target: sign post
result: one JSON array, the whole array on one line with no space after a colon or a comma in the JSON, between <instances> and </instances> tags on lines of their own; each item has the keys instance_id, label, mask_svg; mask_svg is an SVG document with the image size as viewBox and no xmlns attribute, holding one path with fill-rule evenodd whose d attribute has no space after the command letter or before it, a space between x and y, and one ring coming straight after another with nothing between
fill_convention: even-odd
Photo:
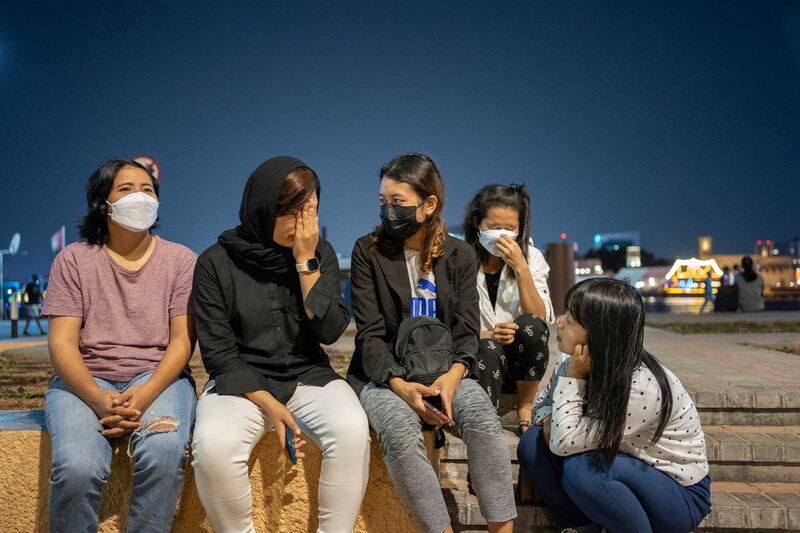
<instances>
[{"instance_id":1,"label":"sign post","mask_svg":"<svg viewBox=\"0 0 800 533\"><path fill-rule=\"evenodd\" d=\"M140 164L149 170L152 174L155 179L160 182L160 166L158 162L153 157L145 155L140 155L133 158L132 160Z\"/></svg>"}]
</instances>

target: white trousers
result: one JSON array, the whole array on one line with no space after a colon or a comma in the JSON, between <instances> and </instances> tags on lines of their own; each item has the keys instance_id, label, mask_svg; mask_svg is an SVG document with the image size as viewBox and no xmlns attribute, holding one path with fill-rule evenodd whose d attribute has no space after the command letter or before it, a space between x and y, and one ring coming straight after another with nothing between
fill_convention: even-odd
<instances>
[{"instance_id":1,"label":"white trousers","mask_svg":"<svg viewBox=\"0 0 800 533\"><path fill-rule=\"evenodd\" d=\"M293 414L307 440L312 440L322 451L323 456L319 486L319 533L352 532L367 485L369 469L369 427L367 418L352 388L344 380L335 380L323 387L300 384L286 406ZM204 392L199 400L192 444L194 473L199 497L216 532L221 533L255 533L252 517L252 499L247 463L254 447L272 426L271 421L261 409L245 397Z\"/></svg>"}]
</instances>

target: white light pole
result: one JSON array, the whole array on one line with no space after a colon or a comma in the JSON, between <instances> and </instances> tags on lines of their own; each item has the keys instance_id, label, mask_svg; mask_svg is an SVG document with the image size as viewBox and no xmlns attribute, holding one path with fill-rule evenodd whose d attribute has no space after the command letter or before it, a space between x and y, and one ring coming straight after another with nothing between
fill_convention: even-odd
<instances>
[{"instance_id":1,"label":"white light pole","mask_svg":"<svg viewBox=\"0 0 800 533\"><path fill-rule=\"evenodd\" d=\"M6 296L4 290L4 284L3 255L15 255L19 250L21 238L20 233L15 233L12 238L8 249L4 250L0 250L0 292L2 292L2 306L0 306L0 320L5 319L5 300Z\"/></svg>"}]
</instances>

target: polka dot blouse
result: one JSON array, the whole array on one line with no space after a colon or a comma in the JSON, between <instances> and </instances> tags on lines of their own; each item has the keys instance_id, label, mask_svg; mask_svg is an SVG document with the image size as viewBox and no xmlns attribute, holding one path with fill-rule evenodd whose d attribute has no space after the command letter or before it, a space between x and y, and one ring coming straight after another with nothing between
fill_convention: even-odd
<instances>
[{"instance_id":1,"label":"polka dot blouse","mask_svg":"<svg viewBox=\"0 0 800 533\"><path fill-rule=\"evenodd\" d=\"M709 472L704 436L697 411L688 393L674 374L664 367L673 396L672 412L662 436L655 443L651 442L660 418L661 400L661 391L653 374L644 364L633 373L630 396L627 409L627 421L619 451L637 458L663 472L685 486L693 485L705 477ZM547 386L541 390L536 402L533 420L538 423L547 416L551 416L551 430L550 447L552 452L558 455L567 456L596 449L594 435L589 432L589 418L584 414L586 403L585 393L586 381L567 377L570 355L562 355Z\"/></svg>"}]
</instances>

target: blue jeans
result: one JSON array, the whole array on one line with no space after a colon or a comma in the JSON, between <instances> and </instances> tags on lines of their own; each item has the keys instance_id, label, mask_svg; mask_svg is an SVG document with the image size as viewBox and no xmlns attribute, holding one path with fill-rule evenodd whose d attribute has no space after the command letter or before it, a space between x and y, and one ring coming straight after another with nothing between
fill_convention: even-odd
<instances>
[{"instance_id":1,"label":"blue jeans","mask_svg":"<svg viewBox=\"0 0 800 533\"><path fill-rule=\"evenodd\" d=\"M710 492L710 480L708 476L694 485L685 487L662 472L629 455L618 453L610 468L604 468L594 453L590 452L564 457L553 454L544 438L541 425L534 425L524 434L518 445L518 457L523 477L532 482L536 499L544 501L552 517L560 528L575 528L594 523L606 528L610 533L633 532L685 533L696 528L711 509Z\"/></svg>"},{"instance_id":2,"label":"blue jeans","mask_svg":"<svg viewBox=\"0 0 800 533\"><path fill-rule=\"evenodd\" d=\"M79 397L71 392L60 378L55 377L45 395L45 419L51 442L52 453L51 492L49 506L50 530L54 532L97 532L102 491L110 473L112 455L111 442L100 433L103 429L95 412ZM195 414L196 394L192 379L187 375L182 375L162 392L141 416L142 425L131 435L128 449L133 461L133 488L127 530L138 532L170 532L184 473L189 438ZM145 383L153 373L148 372L139 375L129 382L118 382L94 378L101 388L121 392L134 385ZM147 429L147 421L176 422L175 429Z\"/></svg>"}]
</instances>

